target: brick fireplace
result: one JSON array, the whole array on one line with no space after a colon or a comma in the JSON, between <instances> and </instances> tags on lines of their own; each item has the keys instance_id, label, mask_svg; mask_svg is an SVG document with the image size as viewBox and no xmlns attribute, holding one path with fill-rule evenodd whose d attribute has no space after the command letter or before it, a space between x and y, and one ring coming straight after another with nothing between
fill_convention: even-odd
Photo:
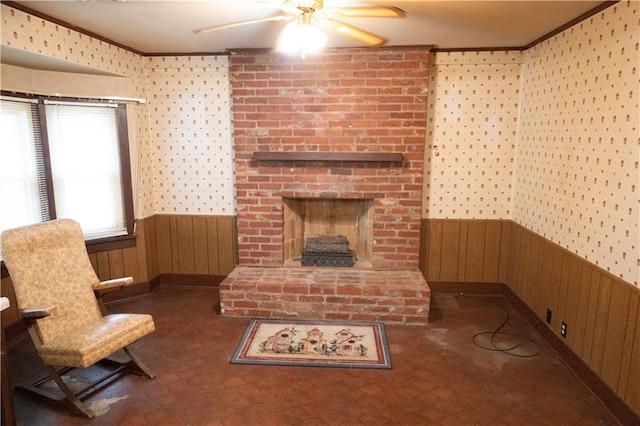
<instances>
[{"instance_id":1,"label":"brick fireplace","mask_svg":"<svg viewBox=\"0 0 640 426\"><path fill-rule=\"evenodd\" d=\"M220 286L223 315L264 316L318 316L318 295L311 290L304 296L313 300L313 307L302 306L296 290L267 287L254 284L252 290L247 289L258 275L268 282L269 271L279 277L293 275L306 284L311 276L320 281L329 276L339 284L341 274L347 274L351 285L356 275L360 281L376 281L370 287L323 288L324 297L359 296L363 303L365 294L374 306L363 305L359 312L352 312L347 317L353 319L379 319L405 323L426 322L429 294L427 285L418 270L429 59L429 49L424 47L401 48L337 49L303 59L263 53L242 52L231 56L238 219L238 245L240 266ZM324 232L346 234L358 255L355 271L335 271L302 268L297 260L305 235ZM407 271L416 285L394 289L394 275L406 277ZM392 309L381 309L371 292L383 294L386 304L391 300ZM405 303L390 294L407 296L407 315L398 308ZM287 309L281 300L295 301L295 310ZM343 316L337 308L332 316ZM248 273L252 279L242 279ZM373 318L366 312L376 312Z\"/></svg>"}]
</instances>

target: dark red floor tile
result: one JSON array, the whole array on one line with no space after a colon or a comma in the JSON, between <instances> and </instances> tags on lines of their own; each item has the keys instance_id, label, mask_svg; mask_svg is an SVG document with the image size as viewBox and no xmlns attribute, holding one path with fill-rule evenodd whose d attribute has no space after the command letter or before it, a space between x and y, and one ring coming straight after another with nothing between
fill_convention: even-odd
<instances>
[{"instance_id":1,"label":"dark red floor tile","mask_svg":"<svg viewBox=\"0 0 640 426\"><path fill-rule=\"evenodd\" d=\"M153 381L137 376L127 376L89 397L87 403L103 404L105 411L90 422L17 394L15 399L18 425L243 425L482 425L567 425L613 425L618 424L594 397L543 342L541 355L531 358L517 358L498 352L483 350L471 341L474 333L491 330L503 321L506 312L494 303L458 296L436 295L432 297L432 322L426 326L386 326L393 369L387 370L235 365L228 363L249 323L249 319L221 318L215 313L217 288L163 287L151 295L111 304L112 312L143 312L153 314L157 330L134 345L137 353L157 375ZM9 349L9 365L13 384L29 382L45 371L27 339L12 344ZM514 333L525 333L529 327L501 298L494 301L506 306L512 317L507 330Z\"/></svg>"}]
</instances>

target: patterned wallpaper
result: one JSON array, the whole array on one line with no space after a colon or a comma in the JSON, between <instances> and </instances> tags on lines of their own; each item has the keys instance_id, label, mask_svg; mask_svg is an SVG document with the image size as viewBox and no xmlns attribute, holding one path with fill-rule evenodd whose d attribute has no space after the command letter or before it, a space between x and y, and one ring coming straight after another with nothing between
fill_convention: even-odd
<instances>
[{"instance_id":1,"label":"patterned wallpaper","mask_svg":"<svg viewBox=\"0 0 640 426\"><path fill-rule=\"evenodd\" d=\"M637 286L640 273L639 195L640 175L638 171L640 134L639 82L640 2L622 2L531 49L524 60L521 129L518 145L513 218L517 222Z\"/></svg>"},{"instance_id":2,"label":"patterned wallpaper","mask_svg":"<svg viewBox=\"0 0 640 426\"><path fill-rule=\"evenodd\" d=\"M490 219L510 219L513 176L522 54L517 51L503 52L452 52L435 54L432 63L428 105L428 130L425 164L425 189L423 195L423 218Z\"/></svg>"},{"instance_id":3,"label":"patterned wallpaper","mask_svg":"<svg viewBox=\"0 0 640 426\"><path fill-rule=\"evenodd\" d=\"M234 162L231 129L231 101L228 57L223 56L183 57L145 57L145 66L148 88L148 99L151 157L153 167L154 213L225 215L235 215Z\"/></svg>"},{"instance_id":4,"label":"patterned wallpaper","mask_svg":"<svg viewBox=\"0 0 640 426\"><path fill-rule=\"evenodd\" d=\"M511 219L637 285L640 273L639 142L639 2L621 2L522 54L514 52L481 52L437 53L433 57L430 83L423 218L454 218ZM148 104L134 107L132 159L137 190L136 217L165 212L185 214L235 214L228 66L224 57L143 58L131 52L24 13L2 3L1 40L4 45L130 77L133 81L131 97L148 98Z\"/></svg>"},{"instance_id":5,"label":"patterned wallpaper","mask_svg":"<svg viewBox=\"0 0 640 426\"><path fill-rule=\"evenodd\" d=\"M72 63L86 66L120 75L129 77L135 80L135 94L140 95L144 92L142 73L142 57L129 51L40 18L36 17L3 4L1 5L2 15L1 36L2 44L8 47L43 55Z\"/></svg>"}]
</instances>

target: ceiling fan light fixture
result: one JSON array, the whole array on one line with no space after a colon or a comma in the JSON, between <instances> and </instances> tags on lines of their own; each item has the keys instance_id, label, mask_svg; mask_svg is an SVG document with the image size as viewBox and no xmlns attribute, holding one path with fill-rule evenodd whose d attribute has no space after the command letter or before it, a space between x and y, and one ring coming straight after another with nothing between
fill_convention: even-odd
<instances>
[{"instance_id":1,"label":"ceiling fan light fixture","mask_svg":"<svg viewBox=\"0 0 640 426\"><path fill-rule=\"evenodd\" d=\"M288 54L299 54L303 59L309 53L313 53L319 51L325 46L327 39L326 35L318 28L303 20L297 19L295 21L288 23L280 35L278 41L276 51Z\"/></svg>"},{"instance_id":2,"label":"ceiling fan light fixture","mask_svg":"<svg viewBox=\"0 0 640 426\"><path fill-rule=\"evenodd\" d=\"M275 51L292 54L298 54L303 58L309 53L315 52L323 48L327 41L327 37L322 30L349 38L368 46L376 46L383 45L387 40L373 33L368 32L352 25L341 22L333 17L366 18L401 18L407 16L403 10L393 6L373 6L341 7L324 9L324 0L278 0L279 5L273 5L286 13L279 15L212 26L195 30L196 33L201 34L254 24L285 20L290 22L280 34ZM265 4L268 0L262 0Z\"/></svg>"}]
</instances>

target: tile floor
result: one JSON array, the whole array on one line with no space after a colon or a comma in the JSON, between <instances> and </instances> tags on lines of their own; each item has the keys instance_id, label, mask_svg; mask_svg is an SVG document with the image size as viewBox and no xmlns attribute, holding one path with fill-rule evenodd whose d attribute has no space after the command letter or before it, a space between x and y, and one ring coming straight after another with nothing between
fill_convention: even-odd
<instances>
[{"instance_id":1,"label":"tile floor","mask_svg":"<svg viewBox=\"0 0 640 426\"><path fill-rule=\"evenodd\" d=\"M15 394L16 415L19 425L369 425L606 425L619 424L544 343L539 356L524 358L482 349L473 344L472 336L478 332L495 330L505 318L505 311L495 303L455 295L432 295L431 324L424 326L385 326L394 369L388 370L230 365L229 360L250 321L239 318L220 318L217 314L218 296L216 288L196 287L164 287L150 295L109 305L112 312L145 312L154 315L157 331L135 344L136 351L157 375L152 381L131 374L92 395L86 402L100 413L95 419L86 420ZM42 369L28 338L9 346L9 367L13 383L23 383L38 375ZM511 318L504 331L523 335L529 326L509 307ZM515 351L521 355L529 353L536 348L529 342ZM495 298L491 301L507 306L501 298Z\"/></svg>"}]
</instances>

